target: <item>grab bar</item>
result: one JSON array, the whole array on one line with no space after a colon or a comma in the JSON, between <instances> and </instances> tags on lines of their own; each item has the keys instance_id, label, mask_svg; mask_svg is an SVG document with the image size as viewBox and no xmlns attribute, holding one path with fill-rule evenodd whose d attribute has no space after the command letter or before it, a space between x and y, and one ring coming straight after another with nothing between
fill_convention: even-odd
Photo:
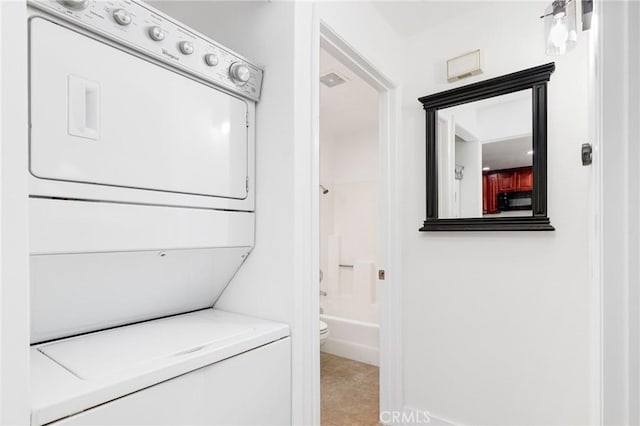
<instances>
[{"instance_id":1,"label":"grab bar","mask_svg":"<svg viewBox=\"0 0 640 426\"><path fill-rule=\"evenodd\" d=\"M341 267L348 268L354 268L354 265L350 264L340 264L337 266Z\"/></svg>"}]
</instances>

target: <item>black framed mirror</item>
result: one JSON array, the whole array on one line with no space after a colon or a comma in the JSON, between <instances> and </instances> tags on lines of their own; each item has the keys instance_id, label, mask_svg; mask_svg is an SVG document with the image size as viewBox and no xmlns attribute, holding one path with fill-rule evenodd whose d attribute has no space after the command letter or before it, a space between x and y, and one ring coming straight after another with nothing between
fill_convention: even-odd
<instances>
[{"instance_id":1,"label":"black framed mirror","mask_svg":"<svg viewBox=\"0 0 640 426\"><path fill-rule=\"evenodd\" d=\"M427 217L419 231L554 231L547 214L547 83L555 69L554 62L419 98L426 112L426 203Z\"/></svg>"}]
</instances>

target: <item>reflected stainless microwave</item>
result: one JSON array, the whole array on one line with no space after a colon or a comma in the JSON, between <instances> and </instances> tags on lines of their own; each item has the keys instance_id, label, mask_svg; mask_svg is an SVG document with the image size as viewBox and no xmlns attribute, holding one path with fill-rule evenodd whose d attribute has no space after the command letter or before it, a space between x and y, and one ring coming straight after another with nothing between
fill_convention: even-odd
<instances>
[{"instance_id":1,"label":"reflected stainless microwave","mask_svg":"<svg viewBox=\"0 0 640 426\"><path fill-rule=\"evenodd\" d=\"M532 210L532 191L518 191L498 193L497 197L498 211Z\"/></svg>"}]
</instances>

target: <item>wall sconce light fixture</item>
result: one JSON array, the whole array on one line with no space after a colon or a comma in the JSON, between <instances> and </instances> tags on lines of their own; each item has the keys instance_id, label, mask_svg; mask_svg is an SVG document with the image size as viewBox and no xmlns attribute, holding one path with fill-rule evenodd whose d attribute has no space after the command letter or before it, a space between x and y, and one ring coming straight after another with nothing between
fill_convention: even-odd
<instances>
[{"instance_id":1,"label":"wall sconce light fixture","mask_svg":"<svg viewBox=\"0 0 640 426\"><path fill-rule=\"evenodd\" d=\"M550 6L545 10L545 14L541 17L545 22L546 49L546 53L550 55L561 55L573 49L577 43L576 14L576 0L554 0Z\"/></svg>"}]
</instances>

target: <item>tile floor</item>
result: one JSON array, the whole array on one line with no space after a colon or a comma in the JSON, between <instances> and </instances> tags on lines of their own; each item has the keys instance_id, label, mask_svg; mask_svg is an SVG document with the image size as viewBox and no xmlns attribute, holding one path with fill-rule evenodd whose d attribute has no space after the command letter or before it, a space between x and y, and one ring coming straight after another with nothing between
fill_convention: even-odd
<instances>
[{"instance_id":1,"label":"tile floor","mask_svg":"<svg viewBox=\"0 0 640 426\"><path fill-rule=\"evenodd\" d=\"M369 426L378 425L379 409L379 368L370 365L325 353L321 353L321 426Z\"/></svg>"}]
</instances>

